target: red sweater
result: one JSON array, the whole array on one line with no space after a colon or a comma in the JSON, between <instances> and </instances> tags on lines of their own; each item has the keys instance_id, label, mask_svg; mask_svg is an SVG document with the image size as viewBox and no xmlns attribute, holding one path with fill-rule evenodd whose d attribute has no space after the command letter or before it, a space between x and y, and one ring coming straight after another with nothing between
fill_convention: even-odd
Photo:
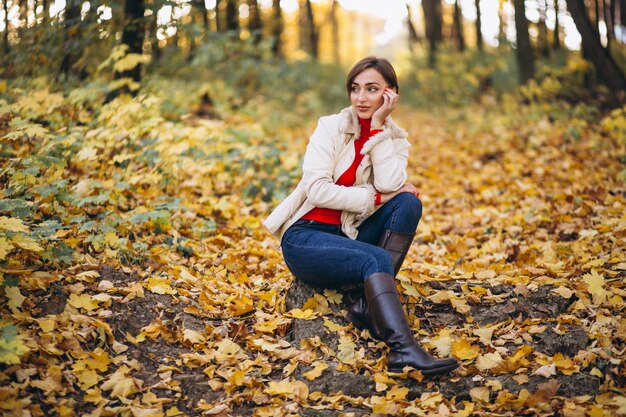
<instances>
[{"instance_id":1,"label":"red sweater","mask_svg":"<svg viewBox=\"0 0 626 417\"><path fill-rule=\"evenodd\" d=\"M360 152L363 146L370 137L382 131L378 129L370 131L371 119L359 119L360 127L360 135L358 139L354 141L355 151L355 158L350 166L338 179L335 184L348 187L353 186L356 180L356 172L357 168L364 156ZM342 211L328 208L316 207L303 216L301 219L318 221L326 224L341 225L340 219Z\"/></svg>"}]
</instances>

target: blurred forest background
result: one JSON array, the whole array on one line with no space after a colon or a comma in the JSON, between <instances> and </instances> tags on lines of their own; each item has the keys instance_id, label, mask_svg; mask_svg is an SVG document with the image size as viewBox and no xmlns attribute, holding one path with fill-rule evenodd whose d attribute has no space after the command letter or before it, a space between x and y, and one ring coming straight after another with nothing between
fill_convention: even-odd
<instances>
[{"instance_id":1,"label":"blurred forest background","mask_svg":"<svg viewBox=\"0 0 626 417\"><path fill-rule=\"evenodd\" d=\"M393 59L403 79L407 96L415 104L433 103L466 104L480 99L485 93L496 98L526 83L526 94L570 101L595 99L614 107L622 100L625 87L626 6L619 0L545 0L527 1L433 0L397 2L385 7L378 2L289 0L91 1L3 0L0 5L0 31L2 35L2 77L7 80L44 75L56 83L109 79L105 88L109 100L122 90L136 94L142 87L149 90L158 77L172 84L171 93L184 95L188 105L240 107L255 103L260 96L287 103L304 96L324 97L323 104L333 108L344 100L340 82L347 67L364 55L379 54ZM300 99L307 102L303 110L322 104ZM179 83L194 80L185 87Z\"/></svg>"}]
</instances>

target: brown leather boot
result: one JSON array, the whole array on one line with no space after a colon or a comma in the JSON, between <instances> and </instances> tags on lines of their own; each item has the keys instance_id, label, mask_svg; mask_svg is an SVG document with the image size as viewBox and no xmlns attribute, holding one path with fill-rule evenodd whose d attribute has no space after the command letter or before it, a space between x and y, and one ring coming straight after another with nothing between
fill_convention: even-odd
<instances>
[{"instance_id":1,"label":"brown leather boot","mask_svg":"<svg viewBox=\"0 0 626 417\"><path fill-rule=\"evenodd\" d=\"M431 355L418 344L414 339L396 289L394 277L387 273L374 273L365 280L365 296L373 319L383 339L390 349L387 360L387 368L389 372L401 372L406 365L419 370L425 375L438 375L445 374L457 368L460 364L453 358L439 359Z\"/></svg>"},{"instance_id":2,"label":"brown leather boot","mask_svg":"<svg viewBox=\"0 0 626 417\"><path fill-rule=\"evenodd\" d=\"M388 251L392 257L394 269L394 277L398 272L409 249L415 235L415 233L409 233L397 232L387 229L383 234L378 245ZM362 297L350 307L348 311L347 318L355 327L361 330L365 329L369 330L371 336L378 340L382 340L380 333L373 322L365 297Z\"/></svg>"}]
</instances>

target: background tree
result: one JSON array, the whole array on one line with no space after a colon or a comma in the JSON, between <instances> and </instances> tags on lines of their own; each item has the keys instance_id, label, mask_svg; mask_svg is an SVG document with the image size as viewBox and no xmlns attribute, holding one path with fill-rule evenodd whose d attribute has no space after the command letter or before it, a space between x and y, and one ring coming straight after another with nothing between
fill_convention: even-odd
<instances>
[{"instance_id":1,"label":"background tree","mask_svg":"<svg viewBox=\"0 0 626 417\"><path fill-rule=\"evenodd\" d=\"M249 19L248 28L252 36L257 44L262 38L263 26L260 7L257 0L248 0L249 12Z\"/></svg>"},{"instance_id":2,"label":"background tree","mask_svg":"<svg viewBox=\"0 0 626 417\"><path fill-rule=\"evenodd\" d=\"M626 92L626 80L623 73L609 53L606 49L602 47L599 35L592 25L590 20L586 12L583 0L566 0L568 9L576 25L577 29L581 36L584 50L600 77L613 92Z\"/></svg>"},{"instance_id":3,"label":"background tree","mask_svg":"<svg viewBox=\"0 0 626 417\"><path fill-rule=\"evenodd\" d=\"M81 49L79 44L81 37L81 16L80 16L82 1L78 0L67 0L66 5L65 12L63 21L61 25L63 30L64 53L59 70L57 74L57 78L61 75L67 77L71 70L72 66L78 58Z\"/></svg>"},{"instance_id":4,"label":"background tree","mask_svg":"<svg viewBox=\"0 0 626 417\"><path fill-rule=\"evenodd\" d=\"M528 30L528 22L525 13L525 4L524 0L514 0L516 36L516 53L519 75L519 80L522 85L534 77L534 58Z\"/></svg>"},{"instance_id":5,"label":"background tree","mask_svg":"<svg viewBox=\"0 0 626 417\"><path fill-rule=\"evenodd\" d=\"M442 13L441 0L423 0L422 4L425 22L425 31L429 49L428 64L430 68L434 68L436 63L437 44L442 40Z\"/></svg>"},{"instance_id":6,"label":"background tree","mask_svg":"<svg viewBox=\"0 0 626 417\"><path fill-rule=\"evenodd\" d=\"M272 7L272 36L273 40L272 49L274 56L278 57L282 56L282 44L281 39L284 26L283 18L282 14L282 10L280 6L280 0L273 0Z\"/></svg>"},{"instance_id":7,"label":"background tree","mask_svg":"<svg viewBox=\"0 0 626 417\"><path fill-rule=\"evenodd\" d=\"M476 38L476 46L479 51L483 51L484 47L483 45L482 26L481 15L480 4L480 0L475 0L476 18L475 24Z\"/></svg>"},{"instance_id":8,"label":"background tree","mask_svg":"<svg viewBox=\"0 0 626 417\"><path fill-rule=\"evenodd\" d=\"M240 27L239 22L239 10L238 0L226 0L226 31L238 32Z\"/></svg>"},{"instance_id":9,"label":"background tree","mask_svg":"<svg viewBox=\"0 0 626 417\"><path fill-rule=\"evenodd\" d=\"M421 39L417 31L413 22L412 15L412 11L410 6L407 2L406 6L407 12L408 41L408 45L412 54L414 51L414 44L420 43Z\"/></svg>"},{"instance_id":10,"label":"background tree","mask_svg":"<svg viewBox=\"0 0 626 417\"><path fill-rule=\"evenodd\" d=\"M454 4L453 21L453 36L455 40L456 46L459 51L465 51L465 42L463 29L462 14L461 9L459 4L459 0L455 0Z\"/></svg>"},{"instance_id":11,"label":"background tree","mask_svg":"<svg viewBox=\"0 0 626 417\"><path fill-rule=\"evenodd\" d=\"M553 0L554 8L555 21L555 25L553 33L553 45L552 45L554 50L559 50L561 46L560 41L560 30L559 15L560 11L559 6L559 0Z\"/></svg>"},{"instance_id":12,"label":"background tree","mask_svg":"<svg viewBox=\"0 0 626 417\"><path fill-rule=\"evenodd\" d=\"M8 54L10 50L9 43L9 30L8 5L8 0L3 0L4 20L4 25L5 29L3 33L3 49L5 54Z\"/></svg>"}]
</instances>

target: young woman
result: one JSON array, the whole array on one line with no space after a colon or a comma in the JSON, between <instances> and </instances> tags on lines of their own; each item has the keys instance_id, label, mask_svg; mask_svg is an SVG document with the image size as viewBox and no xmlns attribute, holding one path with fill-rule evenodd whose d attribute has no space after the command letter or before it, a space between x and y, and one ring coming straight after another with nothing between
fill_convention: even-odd
<instances>
[{"instance_id":1,"label":"young woman","mask_svg":"<svg viewBox=\"0 0 626 417\"><path fill-rule=\"evenodd\" d=\"M422 209L416 188L407 182L406 168L410 145L405 131L398 127L389 116L398 104L398 82L394 69L385 58L367 57L358 62L350 71L347 78L347 90L352 105L337 114L320 118L316 129L311 137L304 157L302 178L295 191L280 204L264 222L269 231L280 239L285 262L296 278L309 283L333 285L348 283L363 283L364 296L349 308L348 319L359 329L367 328L372 335L388 345L387 369L391 372L401 372L405 366L416 368L426 375L446 374L459 366L453 358L439 359L430 355L414 339L395 287L395 278L413 240Z\"/></svg>"}]
</instances>

